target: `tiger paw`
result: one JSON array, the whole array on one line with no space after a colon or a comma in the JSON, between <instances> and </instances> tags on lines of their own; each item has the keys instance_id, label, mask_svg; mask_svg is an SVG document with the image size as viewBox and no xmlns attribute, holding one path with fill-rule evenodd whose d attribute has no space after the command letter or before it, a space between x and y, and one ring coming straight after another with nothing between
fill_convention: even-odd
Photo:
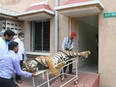
<instances>
[{"instance_id":1,"label":"tiger paw","mask_svg":"<svg viewBox=\"0 0 116 87\"><path fill-rule=\"evenodd\" d=\"M63 67L66 63L67 62L63 61L62 62L57 65L59 66L56 66L56 69L59 69Z\"/></svg>"}]
</instances>

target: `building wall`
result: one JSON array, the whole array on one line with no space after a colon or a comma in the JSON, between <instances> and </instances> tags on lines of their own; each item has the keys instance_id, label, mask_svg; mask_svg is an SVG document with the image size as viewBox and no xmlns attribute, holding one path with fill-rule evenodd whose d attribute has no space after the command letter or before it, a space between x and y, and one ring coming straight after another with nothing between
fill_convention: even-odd
<instances>
[{"instance_id":1,"label":"building wall","mask_svg":"<svg viewBox=\"0 0 116 87\"><path fill-rule=\"evenodd\" d=\"M28 52L31 50L31 22L25 21L23 23L23 30L22 30L25 34L25 38L24 43L25 47L25 51ZM29 45L29 43L30 43L30 44Z\"/></svg>"},{"instance_id":2,"label":"building wall","mask_svg":"<svg viewBox=\"0 0 116 87\"><path fill-rule=\"evenodd\" d=\"M69 0L59 0L59 5L62 5L67 1Z\"/></svg>"},{"instance_id":3,"label":"building wall","mask_svg":"<svg viewBox=\"0 0 116 87\"><path fill-rule=\"evenodd\" d=\"M55 50L55 28L54 30L55 26L54 22L55 18L52 18L50 21L50 53L53 53Z\"/></svg>"},{"instance_id":4,"label":"building wall","mask_svg":"<svg viewBox=\"0 0 116 87\"><path fill-rule=\"evenodd\" d=\"M5 8L10 9L16 11L22 12L26 10L31 4L34 4L40 2L45 2L49 0L1 0L3 1L3 5L1 2L1 6ZM12 4L9 4L10 3ZM25 3L25 4L24 5L24 3Z\"/></svg>"},{"instance_id":5,"label":"building wall","mask_svg":"<svg viewBox=\"0 0 116 87\"><path fill-rule=\"evenodd\" d=\"M47 0L48 3L52 10L54 10L55 2L55 0Z\"/></svg>"},{"instance_id":6,"label":"building wall","mask_svg":"<svg viewBox=\"0 0 116 87\"><path fill-rule=\"evenodd\" d=\"M100 82L100 87L116 87L116 82L115 84L116 75L115 77L116 71L115 67L116 65L116 60L115 62L116 52L116 37L115 39L116 31L116 18L104 18L103 15L106 12L115 12L115 7L116 0L100 0L104 6L104 9L102 13L100 13L99 18L99 64ZM31 4L37 3L39 2L48 1L49 4L52 9L54 8L55 0L21 0L0 0L0 6L13 10L23 12L21 11L25 11L30 5ZM75 31L75 30L78 26L75 25L75 20L72 19L72 24L74 25L72 28L70 24L71 22L70 18L64 16L60 14L59 15L59 50L61 50L61 45L64 38L65 37L70 35L71 29ZM26 43L30 43L30 33L31 29L30 22L26 22L25 20L23 27L23 31L25 32L25 41L26 51L30 51L30 44L26 44ZM54 25L54 16L51 20L51 24L50 33L51 33L50 38L50 46L51 52L54 52L54 42L55 38L54 31L55 26ZM58 4L62 5L66 0L58 0L61 2ZM27 4L24 4L25 3ZM26 39L27 38L29 39Z\"/></svg>"},{"instance_id":7,"label":"building wall","mask_svg":"<svg viewBox=\"0 0 116 87\"><path fill-rule=\"evenodd\" d=\"M99 67L100 79L100 83L101 87L116 87L116 37L115 39L116 31L116 19L115 17L111 18L104 18L103 15L105 12L116 12L115 6L116 0L111 0L113 1L109 0L109 1L104 0L100 0L103 4L104 5L104 9L102 13L99 16Z\"/></svg>"},{"instance_id":8,"label":"building wall","mask_svg":"<svg viewBox=\"0 0 116 87\"><path fill-rule=\"evenodd\" d=\"M54 11L55 0L0 0L1 4L0 2L0 6L1 6L8 9L21 12L25 11L31 4L33 4L41 2L48 2L48 3L52 10L53 9ZM31 22L25 21L23 21L22 25L23 23L23 29L22 29L25 34L25 45L26 51L31 51L31 26ZM54 39L55 35L54 37L54 31L55 25L54 27L54 22L55 20L53 15L53 18L50 19L50 34L51 32L50 37L50 52L54 52L54 41L55 37ZM29 43L30 43L30 44L26 44ZM24 4L25 3L27 4Z\"/></svg>"},{"instance_id":9,"label":"building wall","mask_svg":"<svg viewBox=\"0 0 116 87\"><path fill-rule=\"evenodd\" d=\"M71 22L70 24L71 19L70 18L65 16L61 14L59 14L59 50L62 50L62 43L65 37L69 36L71 31ZM59 5L64 5L62 4L68 0L59 0Z\"/></svg>"},{"instance_id":10,"label":"building wall","mask_svg":"<svg viewBox=\"0 0 116 87\"><path fill-rule=\"evenodd\" d=\"M59 42L58 40L59 44L59 50L62 50L62 44L64 37L66 37L70 35L69 22L69 18L63 15L59 14Z\"/></svg>"},{"instance_id":11,"label":"building wall","mask_svg":"<svg viewBox=\"0 0 116 87\"><path fill-rule=\"evenodd\" d=\"M78 49L79 45L78 43L79 35L79 21L78 23L77 18L71 18L71 23L70 21L71 27L70 32L76 32L77 35L75 39L74 40L74 50L76 51L80 50Z\"/></svg>"},{"instance_id":12,"label":"building wall","mask_svg":"<svg viewBox=\"0 0 116 87\"><path fill-rule=\"evenodd\" d=\"M17 3L21 1L22 0L0 0L0 6L8 5L12 5Z\"/></svg>"}]
</instances>

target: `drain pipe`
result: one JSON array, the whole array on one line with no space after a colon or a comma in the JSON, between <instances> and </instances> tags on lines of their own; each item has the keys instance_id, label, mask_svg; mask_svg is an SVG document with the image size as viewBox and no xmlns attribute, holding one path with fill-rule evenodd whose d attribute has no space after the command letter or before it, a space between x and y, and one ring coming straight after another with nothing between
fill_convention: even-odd
<instances>
[{"instance_id":1,"label":"drain pipe","mask_svg":"<svg viewBox=\"0 0 116 87\"><path fill-rule=\"evenodd\" d=\"M58 41L59 37L58 39L59 33L59 20L58 11L55 10L55 52L59 51L58 50L58 43L59 43ZM55 0L55 6L56 8L59 4L59 0Z\"/></svg>"}]
</instances>

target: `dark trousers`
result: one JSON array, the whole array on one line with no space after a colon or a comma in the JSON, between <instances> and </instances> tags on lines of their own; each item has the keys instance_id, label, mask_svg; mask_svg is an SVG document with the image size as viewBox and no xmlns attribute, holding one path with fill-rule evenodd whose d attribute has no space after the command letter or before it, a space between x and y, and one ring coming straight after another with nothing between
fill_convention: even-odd
<instances>
[{"instance_id":1,"label":"dark trousers","mask_svg":"<svg viewBox=\"0 0 116 87\"><path fill-rule=\"evenodd\" d=\"M15 79L17 80L15 81L21 80L21 76L16 74ZM23 60L21 60L20 62L20 66L22 69L23 65Z\"/></svg>"},{"instance_id":2,"label":"dark trousers","mask_svg":"<svg viewBox=\"0 0 116 87\"><path fill-rule=\"evenodd\" d=\"M69 74L73 73L72 72L73 64L70 64L69 67ZM63 69L64 74L65 73L67 68L67 67L66 65ZM67 64L71 62L73 61L68 61Z\"/></svg>"},{"instance_id":3,"label":"dark trousers","mask_svg":"<svg viewBox=\"0 0 116 87\"><path fill-rule=\"evenodd\" d=\"M18 86L14 81L13 79L9 79L1 78L0 76L0 87L18 87Z\"/></svg>"}]
</instances>

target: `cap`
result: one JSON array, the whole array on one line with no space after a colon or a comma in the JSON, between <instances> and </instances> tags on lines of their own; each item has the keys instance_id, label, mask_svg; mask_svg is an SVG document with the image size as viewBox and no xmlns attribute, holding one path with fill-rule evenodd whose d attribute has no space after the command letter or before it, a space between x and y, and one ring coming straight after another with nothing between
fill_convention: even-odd
<instances>
[{"instance_id":1,"label":"cap","mask_svg":"<svg viewBox=\"0 0 116 87\"><path fill-rule=\"evenodd\" d=\"M76 33L74 32L72 32L71 35L71 37L75 38L76 37Z\"/></svg>"}]
</instances>

